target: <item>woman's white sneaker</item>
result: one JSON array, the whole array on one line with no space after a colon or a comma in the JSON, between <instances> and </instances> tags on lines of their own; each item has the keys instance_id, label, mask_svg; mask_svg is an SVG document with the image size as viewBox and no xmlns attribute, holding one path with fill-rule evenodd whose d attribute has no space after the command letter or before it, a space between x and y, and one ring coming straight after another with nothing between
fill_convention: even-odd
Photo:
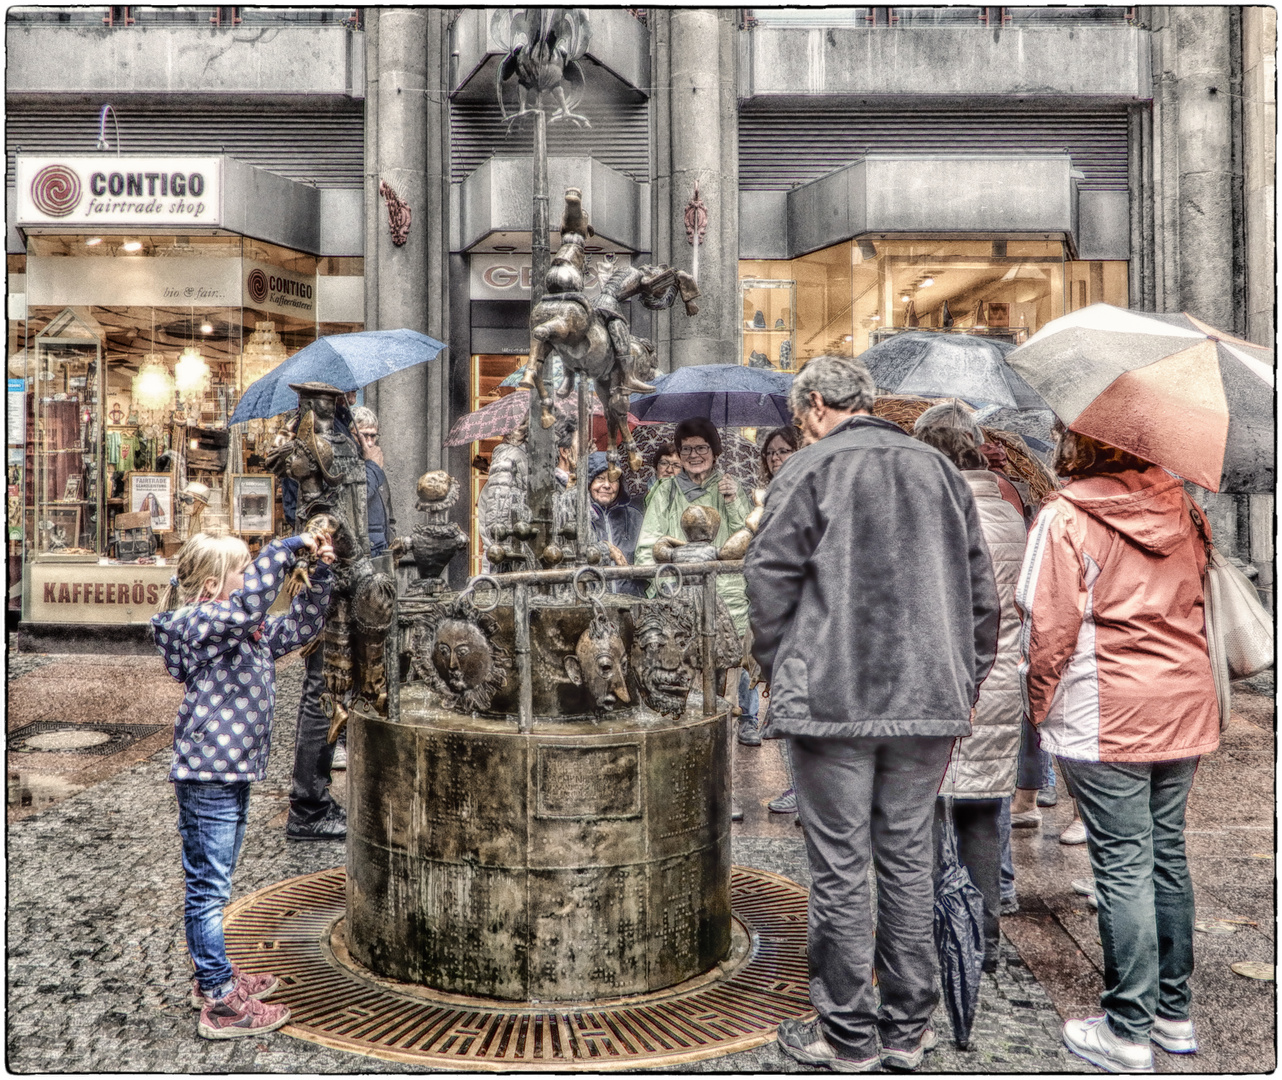
<instances>
[{"instance_id":1,"label":"woman's white sneaker","mask_svg":"<svg viewBox=\"0 0 1282 1080\"><path fill-rule=\"evenodd\" d=\"M1168 1053L1177 1054L1189 1054L1198 1052L1198 1045L1191 1019L1179 1021L1156 1017L1151 1032L1151 1040Z\"/></svg>"},{"instance_id":2,"label":"woman's white sneaker","mask_svg":"<svg viewBox=\"0 0 1282 1080\"><path fill-rule=\"evenodd\" d=\"M1084 1019L1069 1019L1063 1025L1063 1039L1066 1046L1079 1057L1107 1071L1115 1073L1153 1073L1153 1061L1151 1047L1122 1040L1113 1033L1104 1016Z\"/></svg>"}]
</instances>

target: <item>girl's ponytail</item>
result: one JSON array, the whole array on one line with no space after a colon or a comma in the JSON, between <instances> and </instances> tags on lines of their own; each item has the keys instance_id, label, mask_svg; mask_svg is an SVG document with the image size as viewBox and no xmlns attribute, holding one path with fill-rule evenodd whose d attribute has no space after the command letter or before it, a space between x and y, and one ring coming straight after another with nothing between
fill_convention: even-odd
<instances>
[{"instance_id":1,"label":"girl's ponytail","mask_svg":"<svg viewBox=\"0 0 1282 1080\"><path fill-rule=\"evenodd\" d=\"M249 549L242 539L226 533L202 532L191 537L183 546L178 555L176 570L164 595L161 610L169 610L213 597L204 595L204 583L212 577L220 588L230 572L249 562Z\"/></svg>"}]
</instances>

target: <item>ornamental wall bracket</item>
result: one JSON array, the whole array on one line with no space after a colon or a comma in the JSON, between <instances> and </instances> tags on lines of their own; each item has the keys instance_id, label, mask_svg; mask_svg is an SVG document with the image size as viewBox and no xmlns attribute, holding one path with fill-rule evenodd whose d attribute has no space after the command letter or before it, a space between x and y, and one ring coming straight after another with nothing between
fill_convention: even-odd
<instances>
[{"instance_id":1,"label":"ornamental wall bracket","mask_svg":"<svg viewBox=\"0 0 1282 1080\"><path fill-rule=\"evenodd\" d=\"M411 210L409 205L398 197L396 192L384 179L380 184L380 193L387 201L389 221L389 230L392 242L395 246L401 246L406 243L411 222Z\"/></svg>"},{"instance_id":2,"label":"ornamental wall bracket","mask_svg":"<svg viewBox=\"0 0 1282 1080\"><path fill-rule=\"evenodd\" d=\"M708 213L706 205L700 198L698 181L696 180L692 197L685 207L684 220L688 243L692 245L696 243L702 244L705 238L708 221Z\"/></svg>"}]
</instances>

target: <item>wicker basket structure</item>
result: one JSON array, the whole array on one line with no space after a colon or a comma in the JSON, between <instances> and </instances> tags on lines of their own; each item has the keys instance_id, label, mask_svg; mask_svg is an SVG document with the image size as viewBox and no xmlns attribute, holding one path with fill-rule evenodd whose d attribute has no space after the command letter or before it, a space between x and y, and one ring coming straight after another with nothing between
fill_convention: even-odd
<instances>
[{"instance_id":1,"label":"wicker basket structure","mask_svg":"<svg viewBox=\"0 0 1282 1080\"><path fill-rule=\"evenodd\" d=\"M1006 448L1011 478L1028 484L1030 496L1035 506L1039 506L1049 493L1061 487L1055 475L1031 453L1023 439L1017 434L981 425L981 429L989 441L1001 443ZM907 395L886 395L877 397L873 410L875 415L892 421L911 434L915 421L930 406L941 404L941 400ZM968 414L973 412L969 405L958 403Z\"/></svg>"}]
</instances>

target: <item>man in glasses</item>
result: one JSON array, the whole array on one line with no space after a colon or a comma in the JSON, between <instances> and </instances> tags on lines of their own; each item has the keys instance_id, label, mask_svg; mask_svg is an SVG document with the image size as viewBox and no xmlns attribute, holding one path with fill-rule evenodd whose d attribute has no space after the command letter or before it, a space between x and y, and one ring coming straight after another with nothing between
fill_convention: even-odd
<instances>
[{"instance_id":1,"label":"man in glasses","mask_svg":"<svg viewBox=\"0 0 1282 1080\"><path fill-rule=\"evenodd\" d=\"M934 802L955 738L968 735L977 688L993 664L998 634L998 600L991 562L967 480L942 454L871 413L876 391L866 365L852 357L822 356L811 360L794 378L788 401L807 445L788 461L786 483L771 485L762 522L745 558L756 657L772 690L766 737L787 737L812 879L809 912L810 988L818 1019L783 1022L777 1036L783 1050L799 1061L856 1073L880 1066L915 1069L938 1040L927 1022L939 999L933 925ZM876 867L878 898L875 932L870 906L868 872L870 855ZM872 972L876 971L881 1005L875 1002Z\"/></svg>"}]
</instances>

